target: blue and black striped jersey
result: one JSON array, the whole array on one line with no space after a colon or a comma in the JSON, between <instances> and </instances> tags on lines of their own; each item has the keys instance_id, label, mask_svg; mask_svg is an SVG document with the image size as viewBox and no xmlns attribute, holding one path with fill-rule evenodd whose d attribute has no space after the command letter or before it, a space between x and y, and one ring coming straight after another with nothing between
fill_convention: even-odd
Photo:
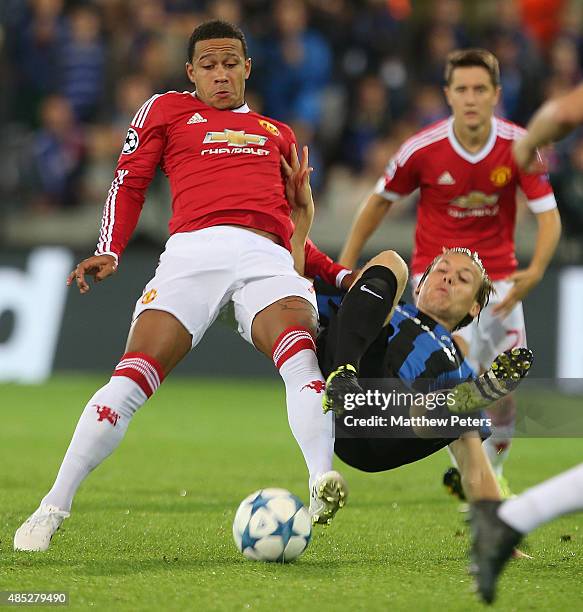
<instances>
[{"instance_id":1,"label":"blue and black striped jersey","mask_svg":"<svg viewBox=\"0 0 583 612\"><path fill-rule=\"evenodd\" d=\"M400 304L396 308L389 325L386 343L387 369L409 387L424 392L452 387L474 376L474 371L455 344L451 334L447 329L411 304Z\"/></svg>"},{"instance_id":2,"label":"blue and black striped jersey","mask_svg":"<svg viewBox=\"0 0 583 612\"><path fill-rule=\"evenodd\" d=\"M396 308L389 325L383 328L361 359L359 374L359 378L389 378L400 379L401 383L409 389L425 393L439 389L450 388L476 375L474 371L457 347L449 331L433 319L410 304L401 303ZM326 326L335 316L335 311L342 299L342 295L317 296L321 322ZM318 351L321 356L326 352L327 333L320 333Z\"/></svg>"}]
</instances>

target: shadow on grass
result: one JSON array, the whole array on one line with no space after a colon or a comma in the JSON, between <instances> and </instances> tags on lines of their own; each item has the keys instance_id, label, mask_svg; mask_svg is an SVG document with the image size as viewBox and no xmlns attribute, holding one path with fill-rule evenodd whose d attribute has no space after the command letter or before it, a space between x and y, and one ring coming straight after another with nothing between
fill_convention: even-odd
<instances>
[{"instance_id":1,"label":"shadow on grass","mask_svg":"<svg viewBox=\"0 0 583 612\"><path fill-rule=\"evenodd\" d=\"M100 501L98 509L94 503L84 505L79 503L75 508L75 517L86 517L90 515L100 516L104 513L127 514L136 514L142 515L171 514L193 514L203 512L215 513L222 515L227 510L234 512L236 505L232 501L188 498L181 498L176 495L176 500L147 500L141 501L134 496L129 496L124 500L121 495L118 500L106 500Z\"/></svg>"},{"instance_id":2,"label":"shadow on grass","mask_svg":"<svg viewBox=\"0 0 583 612\"><path fill-rule=\"evenodd\" d=\"M201 559L193 559L165 556L154 559L119 559L88 560L68 555L59 558L56 553L41 555L33 553L13 553L4 556L3 564L6 577L11 573L16 577L25 573L29 570L50 570L58 575L60 579L67 577L128 576L153 573L202 571L208 573L217 570L228 572L232 577L241 574L260 577L266 574L277 575L283 572L302 572L302 576L308 570L318 576L327 576L332 571L350 571L362 567L363 559L359 558L340 560L321 560L307 559L285 564L254 562L238 556L232 557ZM379 569L388 567L386 561L379 559L377 565ZM371 561L367 560L367 565L370 569Z\"/></svg>"}]
</instances>

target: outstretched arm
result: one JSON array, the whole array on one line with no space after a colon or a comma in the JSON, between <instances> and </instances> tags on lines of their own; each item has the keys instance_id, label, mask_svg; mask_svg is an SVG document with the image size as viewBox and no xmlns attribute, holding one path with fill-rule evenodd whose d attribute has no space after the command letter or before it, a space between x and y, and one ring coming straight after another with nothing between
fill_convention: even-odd
<instances>
[{"instance_id":1,"label":"outstretched arm","mask_svg":"<svg viewBox=\"0 0 583 612\"><path fill-rule=\"evenodd\" d=\"M372 193L362 204L356 216L351 228L347 239L339 258L339 263L349 268L355 268L362 251L368 240L381 223L392 204L391 201L376 193Z\"/></svg>"},{"instance_id":2,"label":"outstretched arm","mask_svg":"<svg viewBox=\"0 0 583 612\"><path fill-rule=\"evenodd\" d=\"M530 121L527 127L527 134L514 144L514 155L517 163L523 170L529 168L535 160L537 148L542 147L552 142L559 140L565 136L577 126L583 122L583 85L580 85L564 96L551 100L544 104Z\"/></svg>"},{"instance_id":3,"label":"outstretched arm","mask_svg":"<svg viewBox=\"0 0 583 612\"><path fill-rule=\"evenodd\" d=\"M87 293L90 288L85 276L93 276L96 282L102 281L115 272L120 258L136 226L144 203L146 191L154 175L163 153L165 142L166 119L162 107L161 96L157 95L146 101L136 114L130 126L117 163L115 174L104 205L100 234L95 254L79 263L66 280L69 286L75 279L81 294Z\"/></svg>"},{"instance_id":4,"label":"outstretched arm","mask_svg":"<svg viewBox=\"0 0 583 612\"><path fill-rule=\"evenodd\" d=\"M525 298L532 289L541 281L559 242L561 231L561 221L557 207L549 210L536 214L538 228L534 252L528 268L516 271L508 277L509 281L513 282L513 286L503 300L492 309L493 314L503 317L508 316L518 302Z\"/></svg>"},{"instance_id":5,"label":"outstretched arm","mask_svg":"<svg viewBox=\"0 0 583 612\"><path fill-rule=\"evenodd\" d=\"M365 244L380 224L393 203L409 195L419 187L419 169L423 163L422 157L416 153L411 139L409 139L401 147L397 153L390 161L383 176L377 183L373 192L362 204L356 216L339 259L339 263L349 268L354 269Z\"/></svg>"}]
</instances>

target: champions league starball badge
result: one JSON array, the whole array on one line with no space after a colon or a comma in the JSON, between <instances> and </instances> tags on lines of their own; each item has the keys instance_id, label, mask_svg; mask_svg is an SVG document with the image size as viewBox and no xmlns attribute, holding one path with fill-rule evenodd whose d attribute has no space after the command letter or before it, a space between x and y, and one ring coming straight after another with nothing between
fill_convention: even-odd
<instances>
[{"instance_id":1,"label":"champions league starball badge","mask_svg":"<svg viewBox=\"0 0 583 612\"><path fill-rule=\"evenodd\" d=\"M122 151L123 154L130 154L134 152L138 148L139 142L139 138L137 133L134 129L130 127L127 133Z\"/></svg>"}]
</instances>

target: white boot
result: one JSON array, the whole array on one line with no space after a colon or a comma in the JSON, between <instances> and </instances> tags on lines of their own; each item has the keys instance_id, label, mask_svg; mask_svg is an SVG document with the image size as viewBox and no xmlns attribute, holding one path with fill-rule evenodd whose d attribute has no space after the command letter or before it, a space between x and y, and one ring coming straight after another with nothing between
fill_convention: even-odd
<instances>
[{"instance_id":1,"label":"white boot","mask_svg":"<svg viewBox=\"0 0 583 612\"><path fill-rule=\"evenodd\" d=\"M37 510L19 527L14 536L14 549L21 551L46 551L54 534L60 527L64 519L69 517L70 513L48 504L41 504Z\"/></svg>"},{"instance_id":2,"label":"white boot","mask_svg":"<svg viewBox=\"0 0 583 612\"><path fill-rule=\"evenodd\" d=\"M340 473L336 471L328 471L317 478L311 490L310 505L309 511L312 518L312 524L330 524L338 510L343 507L348 496L348 490L346 482Z\"/></svg>"}]
</instances>

